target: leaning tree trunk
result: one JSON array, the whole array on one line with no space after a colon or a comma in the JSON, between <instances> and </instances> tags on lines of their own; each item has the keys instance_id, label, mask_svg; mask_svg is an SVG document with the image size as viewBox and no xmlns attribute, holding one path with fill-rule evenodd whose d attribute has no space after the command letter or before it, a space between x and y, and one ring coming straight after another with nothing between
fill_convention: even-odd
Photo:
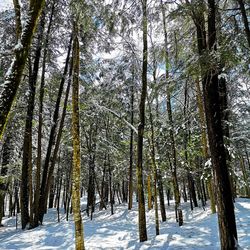
<instances>
[{"instance_id":1,"label":"leaning tree trunk","mask_svg":"<svg viewBox=\"0 0 250 250\"><path fill-rule=\"evenodd\" d=\"M27 58L29 53L30 47L32 41L33 35L37 26L37 22L44 4L46 0L30 0L28 20L27 20L19 40L17 44L14 49L15 55L12 61L12 63L6 75L4 83L1 87L0 96L0 137L1 139L8 117L10 111L16 96L17 91L21 81L23 72Z\"/></svg>"},{"instance_id":2,"label":"leaning tree trunk","mask_svg":"<svg viewBox=\"0 0 250 250\"><path fill-rule=\"evenodd\" d=\"M137 180L138 198L139 214L138 218L139 232L139 239L141 243L147 240L146 218L145 213L145 200L144 196L143 173L143 139L144 135L145 117L145 105L147 93L147 59L148 55L147 40L147 0L142 0L143 18L143 55L142 78L142 87L140 104L139 109L139 122L138 131L137 154Z\"/></svg>"}]
</instances>

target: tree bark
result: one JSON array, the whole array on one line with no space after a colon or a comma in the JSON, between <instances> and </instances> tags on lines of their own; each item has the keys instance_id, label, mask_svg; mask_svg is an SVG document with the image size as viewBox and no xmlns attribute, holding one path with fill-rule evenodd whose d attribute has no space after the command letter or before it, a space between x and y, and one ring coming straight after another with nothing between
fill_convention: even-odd
<instances>
[{"instance_id":1,"label":"tree bark","mask_svg":"<svg viewBox=\"0 0 250 250\"><path fill-rule=\"evenodd\" d=\"M61 80L56 103L54 112L53 117L53 123L51 128L48 146L45 160L42 178L41 188L40 189L39 210L39 220L42 224L44 214L46 211L46 203L47 205L46 198L47 196L46 191L46 187L48 180L48 173L50 161L52 150L52 148L55 142L56 133L56 129L58 124L59 112L61 99L64 85L66 77L68 70L68 66L70 58L71 47L72 41L72 35L69 42L67 57L66 56L66 60L63 75Z\"/></svg>"},{"instance_id":2,"label":"tree bark","mask_svg":"<svg viewBox=\"0 0 250 250\"><path fill-rule=\"evenodd\" d=\"M23 152L22 170L21 193L21 211L22 225L22 229L24 229L29 222L31 227L33 226L33 197L32 174L32 126L34 110L35 102L36 89L36 85L38 73L41 54L43 34L44 28L44 16L42 16L41 21L39 28L38 38L33 68L30 65L29 89L28 105L27 109L25 129L24 135ZM30 206L30 212L29 209L29 204Z\"/></svg>"},{"instance_id":3,"label":"tree bark","mask_svg":"<svg viewBox=\"0 0 250 250\"><path fill-rule=\"evenodd\" d=\"M242 17L242 22L243 20L245 30L246 36L248 43L249 49L250 47L250 30L248 21L248 17L246 12L244 0L237 0L239 4Z\"/></svg>"},{"instance_id":4,"label":"tree bark","mask_svg":"<svg viewBox=\"0 0 250 250\"><path fill-rule=\"evenodd\" d=\"M115 193L114 187L112 190L112 177L111 164L109 154L108 156L108 166L109 182L109 187L110 201L111 211L111 215L115 214L114 213L114 191Z\"/></svg>"},{"instance_id":5,"label":"tree bark","mask_svg":"<svg viewBox=\"0 0 250 250\"><path fill-rule=\"evenodd\" d=\"M17 91L21 81L23 72L27 58L29 53L30 47L32 41L33 35L37 26L37 21L43 8L45 0L41 0L39 1L35 0L31 0L30 2L28 19L22 32L21 39L20 38L14 50L15 54L12 63L5 77L5 80L0 92L0 139L1 139L8 117L10 111L15 99Z\"/></svg>"},{"instance_id":6,"label":"tree bark","mask_svg":"<svg viewBox=\"0 0 250 250\"><path fill-rule=\"evenodd\" d=\"M164 223L166 220L166 213L164 197L163 184L162 179L162 175L160 169L158 169L157 176L158 186L159 198L160 204L160 208L162 220Z\"/></svg>"},{"instance_id":7,"label":"tree bark","mask_svg":"<svg viewBox=\"0 0 250 250\"><path fill-rule=\"evenodd\" d=\"M133 147L134 141L134 132L132 128L130 131L130 153L129 172L129 186L128 184L129 192L128 196L129 194L128 210L130 210L132 209L133 195L133 167L134 145ZM131 84L130 93L131 91L130 108L131 117L130 122L132 126L134 123L134 72L133 70L132 75L133 79Z\"/></svg>"},{"instance_id":8,"label":"tree bark","mask_svg":"<svg viewBox=\"0 0 250 250\"><path fill-rule=\"evenodd\" d=\"M11 141L11 136L9 135L7 135L5 140L4 141L2 149L2 163L0 176L6 178L5 181L0 183L0 225L1 227L2 218L4 215L4 200L6 192L8 188L8 181L6 177L7 177L8 169L11 158L11 152L12 148Z\"/></svg>"},{"instance_id":9,"label":"tree bark","mask_svg":"<svg viewBox=\"0 0 250 250\"><path fill-rule=\"evenodd\" d=\"M54 13L55 5L55 1L54 1L52 6L48 27L46 33L44 45L43 57L42 66L41 80L40 87L39 99L39 103L38 134L37 148L36 175L36 182L34 200L34 216L33 227L37 227L39 224L39 209L40 189L40 185L41 179L40 181L41 172L42 150L42 137L43 115L43 105L44 95L45 79L46 63L48 48L49 38L51 30Z\"/></svg>"},{"instance_id":10,"label":"tree bark","mask_svg":"<svg viewBox=\"0 0 250 250\"><path fill-rule=\"evenodd\" d=\"M168 63L169 65L168 46L167 33L166 20L165 7L164 9L163 1L161 0L161 7L163 19L164 42L164 46L165 66L165 77L167 84L167 89L166 93L167 97L167 109L169 124L170 126L169 133L171 145L171 157L172 161L171 168L173 184L174 191L175 203L176 220L178 221L177 210L180 204L180 194L177 176L177 165L176 152L175 139L174 135L173 126L172 109L171 104L170 87L168 82L169 80Z\"/></svg>"},{"instance_id":11,"label":"tree bark","mask_svg":"<svg viewBox=\"0 0 250 250\"><path fill-rule=\"evenodd\" d=\"M206 127L205 114L204 107L203 103L201 90L199 81L197 79L196 83L197 99L200 121L201 129L201 139L203 156L206 162L208 160L209 156L208 151L207 140ZM207 185L210 201L210 205L211 211L212 213L216 213L215 199L214 190L212 186L213 181L212 170L211 171L211 176L208 177Z\"/></svg>"},{"instance_id":12,"label":"tree bark","mask_svg":"<svg viewBox=\"0 0 250 250\"><path fill-rule=\"evenodd\" d=\"M73 164L72 169L73 167L72 184L72 203L73 211L75 226L75 250L83 250L85 249L84 245L83 226L81 214L80 203L80 192L81 170L81 163L80 144L80 140L79 117L79 76L80 56L80 52L78 36L78 24L74 22L74 26L73 53L73 73L72 96L72 104L73 108L72 117L72 124L73 146Z\"/></svg>"},{"instance_id":13,"label":"tree bark","mask_svg":"<svg viewBox=\"0 0 250 250\"><path fill-rule=\"evenodd\" d=\"M59 127L56 139L56 141L50 165L49 164L49 169L48 176L45 189L45 196L46 194L45 200L47 200L49 192L49 190L53 176L54 170L58 155L58 153L60 146L61 138L63 130L64 122L66 116L67 110L68 99L70 90L71 83L72 73L73 62L72 61L70 68L68 82L66 90L64 102L63 109L62 113Z\"/></svg>"},{"instance_id":14,"label":"tree bark","mask_svg":"<svg viewBox=\"0 0 250 250\"><path fill-rule=\"evenodd\" d=\"M226 150L224 145L222 121L221 120L220 104L218 80L218 72L214 69L208 69L203 79L203 89L205 104L205 109L207 124L209 144L211 153L212 162L216 175L216 179L218 191L217 193L218 197L217 201L218 209L218 216L220 236L221 245L221 249L225 250L228 249L237 249L237 233L231 187L229 178L228 169L226 158ZM208 0L208 50L211 52L216 51L216 6L214 0Z\"/></svg>"},{"instance_id":15,"label":"tree bark","mask_svg":"<svg viewBox=\"0 0 250 250\"><path fill-rule=\"evenodd\" d=\"M157 171L158 171L156 163L155 154L155 143L154 130L153 117L150 103L148 100L149 114L150 123L151 137L151 141L150 145L151 149L151 158L153 167L154 185L154 201L155 219L155 225L156 235L159 235L159 224L158 205L158 193L157 186L158 178Z\"/></svg>"},{"instance_id":16,"label":"tree bark","mask_svg":"<svg viewBox=\"0 0 250 250\"><path fill-rule=\"evenodd\" d=\"M143 20L143 54L142 77L142 86L140 103L139 108L139 123L138 130L137 153L137 180L138 198L139 214L138 218L139 232L139 239L141 243L147 240L146 218L145 215L145 204L143 178L143 142L145 122L145 105L147 93L147 59L148 55L147 36L147 0L142 0Z\"/></svg>"},{"instance_id":17,"label":"tree bark","mask_svg":"<svg viewBox=\"0 0 250 250\"><path fill-rule=\"evenodd\" d=\"M152 199L151 184L151 171L149 170L147 178L147 185L148 201L148 210L151 210L152 208Z\"/></svg>"}]
</instances>

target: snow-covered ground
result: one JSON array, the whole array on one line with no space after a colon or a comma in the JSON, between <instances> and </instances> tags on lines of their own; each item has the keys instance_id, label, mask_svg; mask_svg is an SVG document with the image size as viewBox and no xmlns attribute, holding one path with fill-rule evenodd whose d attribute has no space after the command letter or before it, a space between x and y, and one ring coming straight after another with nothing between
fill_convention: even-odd
<instances>
[{"instance_id":1,"label":"snow-covered ground","mask_svg":"<svg viewBox=\"0 0 250 250\"><path fill-rule=\"evenodd\" d=\"M132 210L128 212L126 204L122 204L115 207L115 213L112 217L109 210L96 212L92 221L88 218L84 216L84 221L85 243L86 249L113 249L117 250L126 249L138 249L142 250L149 249L197 249L215 250L220 248L219 244L217 220L217 215L211 215L209 208L207 206L205 211L201 208L197 208L191 213L187 203L184 207L184 224L181 228L175 223L173 205L167 208L167 222L160 223L160 235L155 238L154 210L147 212L148 241L143 243L138 243L138 227L137 218L138 212L135 204ZM51 209L45 218L44 225L32 230L23 231L19 228L15 229L15 218L5 218L3 222L5 227L0 228L0 249L30 249L28 250L45 249L47 250L54 249L62 250L67 249L74 249L74 224L71 216L70 221L65 221L65 215L61 213L61 222L57 224L57 215L55 209ZM250 199L237 199L235 206L239 241L240 246L244 249L250 249Z\"/></svg>"}]
</instances>

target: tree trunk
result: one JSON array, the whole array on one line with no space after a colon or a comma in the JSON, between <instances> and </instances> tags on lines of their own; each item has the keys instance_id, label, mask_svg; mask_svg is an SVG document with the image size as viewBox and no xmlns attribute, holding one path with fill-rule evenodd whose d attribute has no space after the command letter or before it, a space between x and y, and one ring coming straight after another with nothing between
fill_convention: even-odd
<instances>
[{"instance_id":1,"label":"tree trunk","mask_svg":"<svg viewBox=\"0 0 250 250\"><path fill-rule=\"evenodd\" d=\"M85 249L84 245L83 226L81 214L80 203L80 193L81 171L81 163L80 144L80 140L79 117L79 76L80 56L80 52L78 36L78 24L74 22L74 28L73 51L73 70L72 105L72 126L73 144L73 148L72 185L72 203L73 211L75 226L75 250L81 250Z\"/></svg>"},{"instance_id":2,"label":"tree trunk","mask_svg":"<svg viewBox=\"0 0 250 250\"><path fill-rule=\"evenodd\" d=\"M104 162L103 173L101 185L100 199L101 199L100 203L99 210L102 210L104 207L106 210L105 200L104 196L105 190L104 191L105 187L105 183L106 167L106 154L105 157Z\"/></svg>"},{"instance_id":3,"label":"tree trunk","mask_svg":"<svg viewBox=\"0 0 250 250\"><path fill-rule=\"evenodd\" d=\"M139 214L138 218L139 232L139 239L141 243L147 240L146 218L145 215L145 204L143 178L143 139L144 135L145 117L145 105L147 93L147 59L148 55L147 40L147 0L142 0L143 18L143 55L142 78L142 84L141 97L139 109L139 122L138 131L137 154L137 178L138 200Z\"/></svg>"},{"instance_id":4,"label":"tree trunk","mask_svg":"<svg viewBox=\"0 0 250 250\"><path fill-rule=\"evenodd\" d=\"M153 167L154 183L154 201L155 219L155 223L156 235L159 235L159 224L158 207L158 192L157 188L158 176L157 171L158 171L156 163L155 154L155 144L154 129L153 116L151 108L151 104L149 102L149 98L148 98L149 116L150 123L151 137L149 141L151 141L150 146L151 150L151 158ZM166 218L166 215L165 216Z\"/></svg>"},{"instance_id":5,"label":"tree trunk","mask_svg":"<svg viewBox=\"0 0 250 250\"><path fill-rule=\"evenodd\" d=\"M19 86L21 81L23 72L25 65L29 52L33 36L37 26L37 21L43 8L45 0L38 1L34 0L30 1L28 20L27 20L19 40L15 48L15 55L12 61L12 63L5 77L5 80L0 92L0 139L1 139L8 117L10 111L14 101Z\"/></svg>"},{"instance_id":6,"label":"tree trunk","mask_svg":"<svg viewBox=\"0 0 250 250\"><path fill-rule=\"evenodd\" d=\"M212 163L216 173L216 179L218 192L217 193L218 197L217 197L219 229L220 233L221 249L225 250L228 249L237 249L237 233L231 187L229 177L223 135L223 130L221 118L218 79L218 74L215 69L209 69L203 79L203 89L205 105L205 109L207 124L209 144L211 153ZM214 0L208 0L208 48L210 52L216 50L216 6Z\"/></svg>"},{"instance_id":7,"label":"tree trunk","mask_svg":"<svg viewBox=\"0 0 250 250\"><path fill-rule=\"evenodd\" d=\"M241 155L240 158L240 164L243 177L243 179L245 183L245 196L249 198L250 198L250 191L248 182L249 176L248 178L248 173L247 173L244 161L244 159Z\"/></svg>"},{"instance_id":8,"label":"tree trunk","mask_svg":"<svg viewBox=\"0 0 250 250\"><path fill-rule=\"evenodd\" d=\"M2 149L2 163L1 172L0 176L4 176L5 178L7 175L8 171L8 167L11 159L11 152L12 148L11 141L11 137L9 134L4 141ZM8 184L7 177L5 180L5 182L0 182L0 225L1 227L2 218L4 215L4 204L5 194L8 188Z\"/></svg>"},{"instance_id":9,"label":"tree trunk","mask_svg":"<svg viewBox=\"0 0 250 250\"><path fill-rule=\"evenodd\" d=\"M249 171L250 169L250 162L248 153L246 143L244 143L244 146L246 158L248 165Z\"/></svg>"},{"instance_id":10,"label":"tree trunk","mask_svg":"<svg viewBox=\"0 0 250 250\"><path fill-rule=\"evenodd\" d=\"M92 153L89 157L89 178L88 187L87 194L88 192L87 201L87 213L89 217L89 212L90 210L90 215L92 215L94 211L95 207L95 157Z\"/></svg>"},{"instance_id":11,"label":"tree trunk","mask_svg":"<svg viewBox=\"0 0 250 250\"><path fill-rule=\"evenodd\" d=\"M31 65L30 66L29 89L28 105L27 110L25 129L24 135L23 152L22 171L21 194L21 208L22 226L23 230L29 222L32 228L33 224L33 201L32 170L32 126L34 110L35 102L36 89L36 85L39 68L40 59L41 55L42 43L44 27L45 23L44 22L44 15L43 13L39 27L38 39L35 54L33 69ZM30 215L29 212L29 208L28 203L30 203Z\"/></svg>"},{"instance_id":12,"label":"tree trunk","mask_svg":"<svg viewBox=\"0 0 250 250\"><path fill-rule=\"evenodd\" d=\"M242 17L242 22L243 20L245 30L246 36L248 43L249 49L250 47L250 31L249 26L247 13L246 12L244 0L237 0L240 6L240 9Z\"/></svg>"},{"instance_id":13,"label":"tree trunk","mask_svg":"<svg viewBox=\"0 0 250 250\"><path fill-rule=\"evenodd\" d=\"M134 149L133 145L134 141L134 132L132 128L130 131L130 153L129 172L129 186L128 184L129 191L129 195L128 193L129 199L128 206L128 210L130 210L132 209L133 195L133 163ZM130 93L131 91L130 109L131 117L130 122L132 126L134 123L134 70L132 73L133 79L131 84Z\"/></svg>"},{"instance_id":14,"label":"tree trunk","mask_svg":"<svg viewBox=\"0 0 250 250\"><path fill-rule=\"evenodd\" d=\"M48 196L49 190L53 176L54 172L55 165L58 157L58 153L60 146L61 138L63 130L64 122L66 116L67 110L68 99L70 90L72 74L72 71L73 63L71 63L69 74L68 83L66 90L65 96L63 109L62 113L59 127L56 139L56 141L50 165L49 168L48 176L45 189L45 196L46 194L45 200L47 200Z\"/></svg>"},{"instance_id":15,"label":"tree trunk","mask_svg":"<svg viewBox=\"0 0 250 250\"><path fill-rule=\"evenodd\" d=\"M184 136L184 140L183 138L184 143L184 147L185 163L187 174L188 186L189 190L190 200L192 199L191 203L190 201L191 209L192 211L192 207L194 204L194 207L198 207L198 204L196 196L195 187L193 178L192 174L190 170L188 159L188 150L189 132L189 119L187 116L187 111L189 106L188 89L188 85L186 80L185 87L184 108L185 127ZM193 200L193 204L192 202Z\"/></svg>"},{"instance_id":16,"label":"tree trunk","mask_svg":"<svg viewBox=\"0 0 250 250\"><path fill-rule=\"evenodd\" d=\"M122 184L122 201L123 203L128 202L128 181L123 179Z\"/></svg>"},{"instance_id":17,"label":"tree trunk","mask_svg":"<svg viewBox=\"0 0 250 250\"><path fill-rule=\"evenodd\" d=\"M55 190L56 183L55 182L55 178L56 177L52 176L50 184L49 193L49 206L47 207L52 208L53 208L53 207L55 192L56 188Z\"/></svg>"},{"instance_id":18,"label":"tree trunk","mask_svg":"<svg viewBox=\"0 0 250 250\"><path fill-rule=\"evenodd\" d=\"M174 123L173 125L172 112L170 90L169 81L169 77L168 66L169 62L168 49L167 30L166 25L166 18L165 9L163 3L163 1L161 0L161 7L163 19L164 42L165 64L165 77L167 84L167 109L169 124L170 126L169 133L171 145L171 157L172 161L171 168L173 184L175 201L175 205L176 219L178 218L177 214L177 210L180 204L180 195L178 182L177 175L177 163L176 154L175 141L173 129Z\"/></svg>"},{"instance_id":19,"label":"tree trunk","mask_svg":"<svg viewBox=\"0 0 250 250\"><path fill-rule=\"evenodd\" d=\"M68 48L68 51L64 69L63 75L61 80L56 103L54 112L53 117L53 122L50 133L48 146L45 161L43 170L42 181L40 190L39 209L39 220L42 224L44 214L46 211L46 206L47 202L46 197L47 197L46 190L46 186L48 182L48 173L50 161L52 150L52 148L55 142L56 133L56 129L58 124L59 112L61 99L63 91L65 81L68 70L68 66L70 58L71 47L72 41L72 36L71 36Z\"/></svg>"},{"instance_id":20,"label":"tree trunk","mask_svg":"<svg viewBox=\"0 0 250 250\"><path fill-rule=\"evenodd\" d=\"M109 180L109 188L110 198L111 214L112 215L114 214L114 210L113 206L114 204L114 188L112 191L112 174L111 167L110 158L108 154L108 164Z\"/></svg>"},{"instance_id":21,"label":"tree trunk","mask_svg":"<svg viewBox=\"0 0 250 250\"><path fill-rule=\"evenodd\" d=\"M52 23L54 12L54 8L55 2L53 2L51 13L48 26L46 33L46 39L45 37L43 56L42 66L41 81L40 85L39 102L39 116L38 121L39 119L38 130L37 152L36 171L36 182L34 200L34 216L33 227L37 227L39 223L39 209L40 187L40 178L41 172L42 150L42 137L43 115L43 104L44 94L45 76L46 62L48 49L48 45L49 39ZM42 19L41 17L41 21L42 23Z\"/></svg>"},{"instance_id":22,"label":"tree trunk","mask_svg":"<svg viewBox=\"0 0 250 250\"><path fill-rule=\"evenodd\" d=\"M152 199L151 184L151 171L149 171L147 179L147 185L148 201L148 210L151 210L152 208Z\"/></svg>"},{"instance_id":23,"label":"tree trunk","mask_svg":"<svg viewBox=\"0 0 250 250\"><path fill-rule=\"evenodd\" d=\"M208 154L207 138L206 129L206 125L204 108L203 103L201 90L199 81L196 81L197 101L199 113L201 130L202 130L201 135L201 139L203 156L205 161L207 161L209 157ZM212 186L213 180L212 173L212 169L211 172L211 176L208 177L207 185L210 201L211 214L216 213L215 198L214 194L214 190Z\"/></svg>"}]
</instances>

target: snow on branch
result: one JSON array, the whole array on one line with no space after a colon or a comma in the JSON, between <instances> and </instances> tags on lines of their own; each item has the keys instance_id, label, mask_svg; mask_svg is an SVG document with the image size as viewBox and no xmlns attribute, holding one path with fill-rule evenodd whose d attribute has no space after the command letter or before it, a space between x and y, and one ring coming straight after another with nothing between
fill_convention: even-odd
<instances>
[{"instance_id":1,"label":"snow on branch","mask_svg":"<svg viewBox=\"0 0 250 250\"><path fill-rule=\"evenodd\" d=\"M138 130L130 123L120 114L119 114L113 110L110 109L104 106L102 106L96 103L93 103L95 107L99 108L101 110L106 111L111 113L115 116L121 120L129 127L137 134L138 134Z\"/></svg>"}]
</instances>

